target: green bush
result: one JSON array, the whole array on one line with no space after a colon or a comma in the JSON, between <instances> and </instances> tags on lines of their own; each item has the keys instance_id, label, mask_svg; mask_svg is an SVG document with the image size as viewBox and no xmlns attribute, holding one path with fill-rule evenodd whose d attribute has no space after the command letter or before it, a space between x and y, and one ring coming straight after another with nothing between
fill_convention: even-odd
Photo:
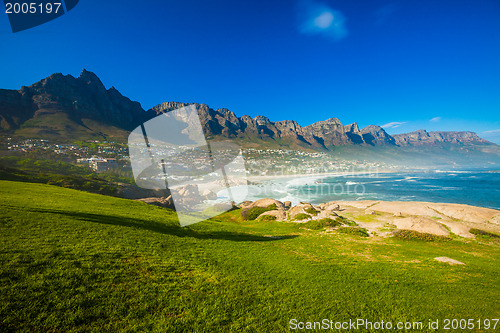
<instances>
[{"instance_id":1,"label":"green bush","mask_svg":"<svg viewBox=\"0 0 500 333\"><path fill-rule=\"evenodd\" d=\"M312 217L309 215L304 213L300 213L296 215L292 220L296 221L300 220L309 219Z\"/></svg>"},{"instance_id":2,"label":"green bush","mask_svg":"<svg viewBox=\"0 0 500 333\"><path fill-rule=\"evenodd\" d=\"M353 235L365 237L369 237L368 231L364 228L352 227L342 227L338 229L337 228L338 232L345 234Z\"/></svg>"},{"instance_id":3,"label":"green bush","mask_svg":"<svg viewBox=\"0 0 500 333\"><path fill-rule=\"evenodd\" d=\"M330 221L334 221L333 220L328 218L323 218L325 219L315 220L311 220L305 223L304 224L305 227L312 230L320 230L328 226L330 226Z\"/></svg>"},{"instance_id":4,"label":"green bush","mask_svg":"<svg viewBox=\"0 0 500 333\"><path fill-rule=\"evenodd\" d=\"M319 211L312 207L309 207L305 209L306 212L314 216L317 216L319 212Z\"/></svg>"},{"instance_id":5,"label":"green bush","mask_svg":"<svg viewBox=\"0 0 500 333\"><path fill-rule=\"evenodd\" d=\"M276 220L276 216L269 215L265 215L261 217L257 220L262 221L266 221L264 222L270 221L274 221Z\"/></svg>"},{"instance_id":6,"label":"green bush","mask_svg":"<svg viewBox=\"0 0 500 333\"><path fill-rule=\"evenodd\" d=\"M336 227L341 226L341 222L340 224L338 221L331 218L324 218L319 221L323 221L324 220L328 225L332 227Z\"/></svg>"},{"instance_id":7,"label":"green bush","mask_svg":"<svg viewBox=\"0 0 500 333\"><path fill-rule=\"evenodd\" d=\"M487 238L500 238L500 235L479 229L471 228L469 232L477 236L481 236Z\"/></svg>"},{"instance_id":8,"label":"green bush","mask_svg":"<svg viewBox=\"0 0 500 333\"><path fill-rule=\"evenodd\" d=\"M241 211L241 215L244 220L254 220L261 214L267 211L274 210L276 209L276 204L272 204L266 207L254 207L247 209L245 209Z\"/></svg>"},{"instance_id":9,"label":"green bush","mask_svg":"<svg viewBox=\"0 0 500 333\"><path fill-rule=\"evenodd\" d=\"M422 233L417 231L411 230L402 229L398 229L393 232L394 237L404 240L427 241L447 241L451 240L451 238L446 236L441 236L435 235L428 233Z\"/></svg>"},{"instance_id":10,"label":"green bush","mask_svg":"<svg viewBox=\"0 0 500 333\"><path fill-rule=\"evenodd\" d=\"M357 226L357 223L354 221L349 219L342 216L337 216L336 219L337 222L341 224L343 224L349 226Z\"/></svg>"}]
</instances>

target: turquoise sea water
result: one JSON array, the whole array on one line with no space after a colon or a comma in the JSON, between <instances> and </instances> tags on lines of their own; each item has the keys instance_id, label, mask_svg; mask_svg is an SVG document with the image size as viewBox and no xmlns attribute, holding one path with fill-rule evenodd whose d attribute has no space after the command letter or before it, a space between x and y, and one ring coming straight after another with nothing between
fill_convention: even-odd
<instances>
[{"instance_id":1,"label":"turquoise sea water","mask_svg":"<svg viewBox=\"0 0 500 333\"><path fill-rule=\"evenodd\" d=\"M375 200L398 201L422 201L456 203L500 209L500 173L488 171L445 171L436 170L424 172L384 173L368 175L350 175L319 177L312 177L277 179L266 181L250 187L247 200L255 200L259 198L270 197L283 201L289 200L295 204L301 201L317 203L340 200Z\"/></svg>"}]
</instances>

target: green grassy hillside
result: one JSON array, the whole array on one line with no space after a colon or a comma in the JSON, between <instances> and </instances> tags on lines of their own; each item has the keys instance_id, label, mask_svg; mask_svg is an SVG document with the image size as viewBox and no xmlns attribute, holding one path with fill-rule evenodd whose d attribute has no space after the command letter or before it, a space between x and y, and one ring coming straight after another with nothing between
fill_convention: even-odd
<instances>
[{"instance_id":1,"label":"green grassy hillside","mask_svg":"<svg viewBox=\"0 0 500 333\"><path fill-rule=\"evenodd\" d=\"M237 210L214 219L185 228L178 227L175 212L137 202L40 184L0 181L0 331L70 332L139 331L178 332L272 332L289 331L289 321L294 318L300 321L318 321L326 318L336 321L361 318L373 321L422 321L426 325L429 319L460 318L486 319L500 317L500 251L498 242L486 239L472 241L426 242L379 239L307 229L293 223L242 221ZM432 260L438 256L446 256L465 262L466 266L452 266Z\"/></svg>"},{"instance_id":2,"label":"green grassy hillside","mask_svg":"<svg viewBox=\"0 0 500 333\"><path fill-rule=\"evenodd\" d=\"M102 122L86 118L78 119L72 119L67 113L60 111L44 110L45 112L38 110L39 115L26 121L17 129L13 131L6 130L5 133L17 138L36 138L53 140L59 143L66 142L74 142L75 139L82 140L104 140L124 142L128 139L129 132L112 125Z\"/></svg>"}]
</instances>

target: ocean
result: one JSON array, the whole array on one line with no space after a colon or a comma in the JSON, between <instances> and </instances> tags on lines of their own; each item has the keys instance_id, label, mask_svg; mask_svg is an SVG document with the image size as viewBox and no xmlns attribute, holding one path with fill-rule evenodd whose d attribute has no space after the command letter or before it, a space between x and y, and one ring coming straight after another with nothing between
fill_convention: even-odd
<instances>
[{"instance_id":1,"label":"ocean","mask_svg":"<svg viewBox=\"0 0 500 333\"><path fill-rule=\"evenodd\" d=\"M329 176L320 176L279 178L262 181L247 188L246 200L255 200L268 197L283 201L291 201L293 205L303 201L315 204L332 201L347 200L418 201L456 203L491 208L500 210L500 173L488 171L475 171L433 170L435 171L367 174L356 174Z\"/></svg>"}]
</instances>

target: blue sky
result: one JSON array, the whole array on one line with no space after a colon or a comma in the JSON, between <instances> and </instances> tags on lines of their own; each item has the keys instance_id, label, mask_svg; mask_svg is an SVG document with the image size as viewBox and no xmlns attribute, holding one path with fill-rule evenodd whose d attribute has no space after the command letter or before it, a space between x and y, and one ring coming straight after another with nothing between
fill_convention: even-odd
<instances>
[{"instance_id":1,"label":"blue sky","mask_svg":"<svg viewBox=\"0 0 500 333\"><path fill-rule=\"evenodd\" d=\"M94 71L107 87L114 86L125 95L140 102L145 109L165 101L199 102L209 104L212 108L227 107L239 115L266 115L272 120L295 119L303 126L335 116L345 124L356 122L362 127L372 124L384 126L389 133L402 133L423 128L429 130L472 130L500 144L500 2L496 0L465 1L461 0L381 1L317 1L309 0L287 1L141 1L121 0L101 1L81 0L77 7L62 17L36 28L13 34L5 14L0 14L0 88L18 89L56 72L77 76L82 68Z\"/></svg>"}]
</instances>

